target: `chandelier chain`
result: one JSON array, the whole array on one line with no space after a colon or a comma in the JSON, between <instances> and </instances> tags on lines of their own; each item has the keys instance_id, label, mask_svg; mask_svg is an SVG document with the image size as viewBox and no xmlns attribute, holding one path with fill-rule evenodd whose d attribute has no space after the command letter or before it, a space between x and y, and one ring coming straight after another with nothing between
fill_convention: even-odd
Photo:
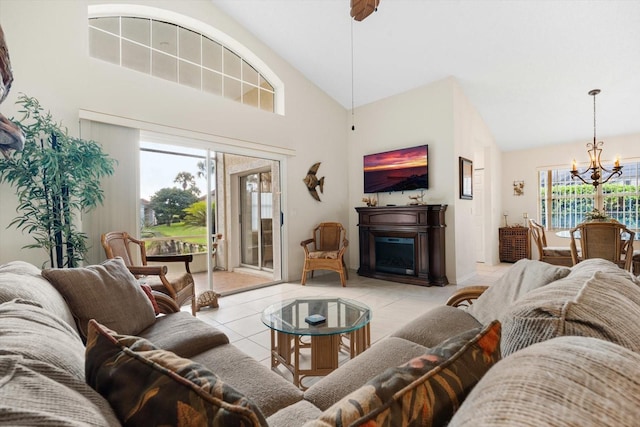
<instances>
[{"instance_id":1,"label":"chandelier chain","mask_svg":"<svg viewBox=\"0 0 640 427\"><path fill-rule=\"evenodd\" d=\"M594 145L596 141L596 95L597 93L593 95L593 115L594 119L593 123L594 139Z\"/></svg>"}]
</instances>

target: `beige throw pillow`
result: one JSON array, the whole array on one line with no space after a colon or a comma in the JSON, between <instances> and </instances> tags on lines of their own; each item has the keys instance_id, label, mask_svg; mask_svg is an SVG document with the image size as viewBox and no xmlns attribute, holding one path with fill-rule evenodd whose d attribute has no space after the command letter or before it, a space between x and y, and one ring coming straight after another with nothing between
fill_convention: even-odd
<instances>
[{"instance_id":1,"label":"beige throw pillow","mask_svg":"<svg viewBox=\"0 0 640 427\"><path fill-rule=\"evenodd\" d=\"M468 312L481 323L485 325L496 319L501 321L503 312L512 304L530 291L546 285L565 277L570 273L571 269L567 267L553 265L535 260L522 259L517 262L502 276L493 284L468 308Z\"/></svg>"},{"instance_id":2,"label":"beige throw pillow","mask_svg":"<svg viewBox=\"0 0 640 427\"><path fill-rule=\"evenodd\" d=\"M608 426L625 427L635 427L639 425L640 365L640 355L613 343L590 337L559 337L524 349L505 358L490 369L471 392L448 426L453 427L503 427L562 426L598 427Z\"/></svg>"},{"instance_id":3,"label":"beige throw pillow","mask_svg":"<svg viewBox=\"0 0 640 427\"><path fill-rule=\"evenodd\" d=\"M595 337L610 341L636 352L640 352L640 288L633 282L615 272L596 272L589 278L571 276L539 289L532 291L508 308L503 317L503 331L501 347L503 356L513 353L530 345L556 337L569 335Z\"/></svg>"},{"instance_id":4,"label":"beige throw pillow","mask_svg":"<svg viewBox=\"0 0 640 427\"><path fill-rule=\"evenodd\" d=\"M47 269L42 271L42 275L63 295L76 320L82 335L86 339L88 320L94 319L111 329L120 331L124 334L135 335L155 322L155 315L153 306L133 275L128 270L121 258L109 259L101 264L81 268L59 269Z\"/></svg>"},{"instance_id":5,"label":"beige throw pillow","mask_svg":"<svg viewBox=\"0 0 640 427\"><path fill-rule=\"evenodd\" d=\"M0 426L118 426L118 421L107 401L85 383L85 348L75 329L51 311L41 307L35 301L15 300L0 305Z\"/></svg>"},{"instance_id":6,"label":"beige throw pillow","mask_svg":"<svg viewBox=\"0 0 640 427\"><path fill-rule=\"evenodd\" d=\"M640 279L633 275L632 273L621 268L613 262L604 259L596 258L592 258L581 261L572 267L568 278L575 278L579 277L588 278L592 277L597 272L605 272L630 281L640 286Z\"/></svg>"}]
</instances>

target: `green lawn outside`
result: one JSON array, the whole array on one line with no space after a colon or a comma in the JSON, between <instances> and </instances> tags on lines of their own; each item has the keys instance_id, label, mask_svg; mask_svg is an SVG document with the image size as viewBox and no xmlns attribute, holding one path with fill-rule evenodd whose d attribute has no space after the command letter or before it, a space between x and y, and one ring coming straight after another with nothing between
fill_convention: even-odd
<instances>
[{"instance_id":1,"label":"green lawn outside","mask_svg":"<svg viewBox=\"0 0 640 427\"><path fill-rule=\"evenodd\" d=\"M185 225L185 224L181 222L179 223L175 223L170 226L164 225L160 225L152 227L144 227L141 234L143 239L169 237L179 237L186 242L206 245L207 241L206 231L206 227L198 227Z\"/></svg>"}]
</instances>

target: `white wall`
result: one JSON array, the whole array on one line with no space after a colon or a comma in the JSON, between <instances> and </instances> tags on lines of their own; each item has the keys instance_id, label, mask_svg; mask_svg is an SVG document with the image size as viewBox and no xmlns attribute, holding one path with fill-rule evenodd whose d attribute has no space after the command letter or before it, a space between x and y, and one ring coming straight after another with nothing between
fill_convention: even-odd
<instances>
[{"instance_id":1,"label":"white wall","mask_svg":"<svg viewBox=\"0 0 640 427\"><path fill-rule=\"evenodd\" d=\"M209 1L191 0L123 1L119 3L150 5L203 21L236 39L266 63L285 84L285 116L275 115L88 57L87 10L89 4L101 4L92 0L0 0L0 21L8 41L15 77L11 95L1 107L6 116L18 115L13 104L21 91L36 98L76 136L79 131L79 112L96 113L99 117L126 118L155 130L160 127L180 135L185 129L197 134L214 149L223 146L232 151L235 146L252 147L254 154L268 157L275 152L295 152L283 162L284 260L283 279L295 280L300 277L303 257L298 242L309 237L314 226L321 221L339 221L348 226L351 243L347 261L351 269L358 266L357 215L354 208L362 205L362 156L369 153L429 143L430 186L425 199L428 203L447 204L447 275L452 284L471 273L476 259L469 256L473 238L469 228L474 202L458 200L458 155L469 158L480 157L493 169L487 179L493 189L499 181L500 159L490 134L452 77L357 109L355 113L355 131L351 132L351 114L326 95L247 31L220 12ZM41 266L47 255L39 251L19 249L32 241L14 229L4 228L15 215L16 202L11 188L4 184L0 188L0 264L19 258ZM311 197L302 181L309 167L320 161L319 177L325 177L324 192L319 203ZM496 228L500 199L492 191L485 229ZM380 204L407 204L408 194L381 194ZM136 200L135 190L123 187L119 199ZM487 245L497 253L497 237L488 239ZM94 220L91 233L100 231ZM137 215L137 210L131 209L130 215ZM455 257L459 249L463 256Z\"/></svg>"},{"instance_id":2,"label":"white wall","mask_svg":"<svg viewBox=\"0 0 640 427\"><path fill-rule=\"evenodd\" d=\"M454 253L456 278L458 282L471 278L476 272L476 246L481 238L480 233L484 233L484 262L492 265L493 261L486 250L491 249L493 242L497 241L496 235L490 231L487 226L492 224L494 216L491 212L492 202L489 198L495 181L493 171L485 166L493 161L492 153L497 150L493 137L477 111L471 104L457 83L453 85L455 129L454 136L454 150L451 169L456 173L454 181L455 221L454 225L455 239ZM459 199L458 168L459 156L472 160L474 170L484 170L485 188L482 193L474 193L473 200ZM448 247L447 256L451 254Z\"/></svg>"},{"instance_id":3,"label":"white wall","mask_svg":"<svg viewBox=\"0 0 640 427\"><path fill-rule=\"evenodd\" d=\"M460 277L467 277L475 272L475 256L468 251L473 250L472 201L458 199L458 156L473 159L475 151L483 149L484 145L493 146L493 139L477 113L468 101L454 78L447 78L428 85L355 109L355 131L349 133L349 186L350 217L349 238L350 242L349 263L351 268L358 268L359 254L356 206L362 206L363 188L362 157L367 154L424 144L429 144L429 188L426 192L424 200L430 204L448 204L445 217L446 225L446 272L450 283L456 283ZM408 197L417 191L400 193L379 193L379 205L393 204L406 205L411 201Z\"/></svg>"},{"instance_id":4,"label":"white wall","mask_svg":"<svg viewBox=\"0 0 640 427\"><path fill-rule=\"evenodd\" d=\"M358 216L355 207L365 205L360 201L364 197L363 186L363 155L419 145L428 144L429 158L429 188L426 192L424 200L431 204L449 204L446 214L446 223L450 225L453 221L451 189L453 176L449 166L452 150L453 128L453 105L451 81L443 80L417 89L366 105L355 110L355 131L349 131L348 154L350 168L349 173L349 236L350 244L348 265L352 268L357 268L359 264ZM378 193L378 204L382 206L388 204L405 205L410 202L408 196L416 191L400 193ZM452 258L447 257L447 273L449 281L453 281ZM451 246L453 231L451 227L446 230L447 246Z\"/></svg>"},{"instance_id":5,"label":"white wall","mask_svg":"<svg viewBox=\"0 0 640 427\"><path fill-rule=\"evenodd\" d=\"M590 140L585 140L525 150L506 152L502 153L503 178L500 190L503 195L503 212L507 212L509 225L523 223L522 213L527 213L530 218L539 218L538 205L538 190L537 171L541 169L570 169L574 158L578 163L579 169L583 170L588 160L586 143ZM603 162L612 162L618 155L622 161L640 161L640 134L612 137L597 137L604 142L602 157ZM552 232L546 233L549 246L569 246L568 239L559 238ZM513 180L525 181L524 196L513 196ZM532 255L537 258L537 252L532 250ZM505 225L503 219L501 225Z\"/></svg>"},{"instance_id":6,"label":"white wall","mask_svg":"<svg viewBox=\"0 0 640 427\"><path fill-rule=\"evenodd\" d=\"M342 155L347 139L347 121L345 110L259 41L219 11L208 1L187 0L175 1L127 1L170 10L206 22L231 36L251 50L267 64L285 84L285 116L272 114L88 57L87 24L88 0L0 0L0 21L8 43L15 79L10 96L2 105L3 114L18 117L14 104L19 92L38 98L44 107L68 127L72 135L78 135L79 110L93 111L112 116L130 118L143 123L158 124L177 130L189 129L212 141L222 139L226 142L250 143L267 153L272 149L283 148L296 152L285 164L284 220L287 227L285 247L289 254L285 278L300 278L303 255L298 243L309 236L315 224L324 220L335 220L347 223L348 194L345 190L348 165L346 156ZM19 249L32 241L14 229L4 228L15 215L15 199L11 188L4 184L0 188L0 264L20 258L40 266L47 256L40 251ZM320 203L311 197L302 181L309 167L316 162L322 162L319 176L326 176L325 192ZM136 200L132 188L123 188L121 197Z\"/></svg>"},{"instance_id":7,"label":"white wall","mask_svg":"<svg viewBox=\"0 0 640 427\"><path fill-rule=\"evenodd\" d=\"M485 222L484 226L485 240L484 250L485 262L488 265L496 265L499 261L499 252L498 229L500 225L502 210L503 197L501 191L496 191L496 189L501 188L503 174L502 169L504 163L501 158L501 153L499 149L495 146L485 148L484 164L486 188L485 195Z\"/></svg>"}]
</instances>

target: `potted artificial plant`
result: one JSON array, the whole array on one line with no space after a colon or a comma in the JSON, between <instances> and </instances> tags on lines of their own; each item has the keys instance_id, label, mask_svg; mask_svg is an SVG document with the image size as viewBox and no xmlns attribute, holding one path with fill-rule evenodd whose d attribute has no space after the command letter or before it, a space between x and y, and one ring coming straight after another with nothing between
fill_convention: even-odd
<instances>
[{"instance_id":1,"label":"potted artificial plant","mask_svg":"<svg viewBox=\"0 0 640 427\"><path fill-rule=\"evenodd\" d=\"M114 160L109 158L98 143L69 136L66 128L55 122L49 112L45 112L36 99L21 94L17 102L23 117L16 121L25 134L24 148L6 159L0 160L0 183L6 182L15 188L18 199L17 216L8 224L28 233L36 242L23 248L42 248L48 252L50 267L77 267L87 253L86 234L77 228L79 215L92 209L103 201L103 192L100 186L101 178L113 174Z\"/></svg>"},{"instance_id":2,"label":"potted artificial plant","mask_svg":"<svg viewBox=\"0 0 640 427\"><path fill-rule=\"evenodd\" d=\"M611 219L605 212L604 210L600 211L600 210L594 208L592 211L588 212L585 213L585 220L591 222L603 222L610 221Z\"/></svg>"}]
</instances>

